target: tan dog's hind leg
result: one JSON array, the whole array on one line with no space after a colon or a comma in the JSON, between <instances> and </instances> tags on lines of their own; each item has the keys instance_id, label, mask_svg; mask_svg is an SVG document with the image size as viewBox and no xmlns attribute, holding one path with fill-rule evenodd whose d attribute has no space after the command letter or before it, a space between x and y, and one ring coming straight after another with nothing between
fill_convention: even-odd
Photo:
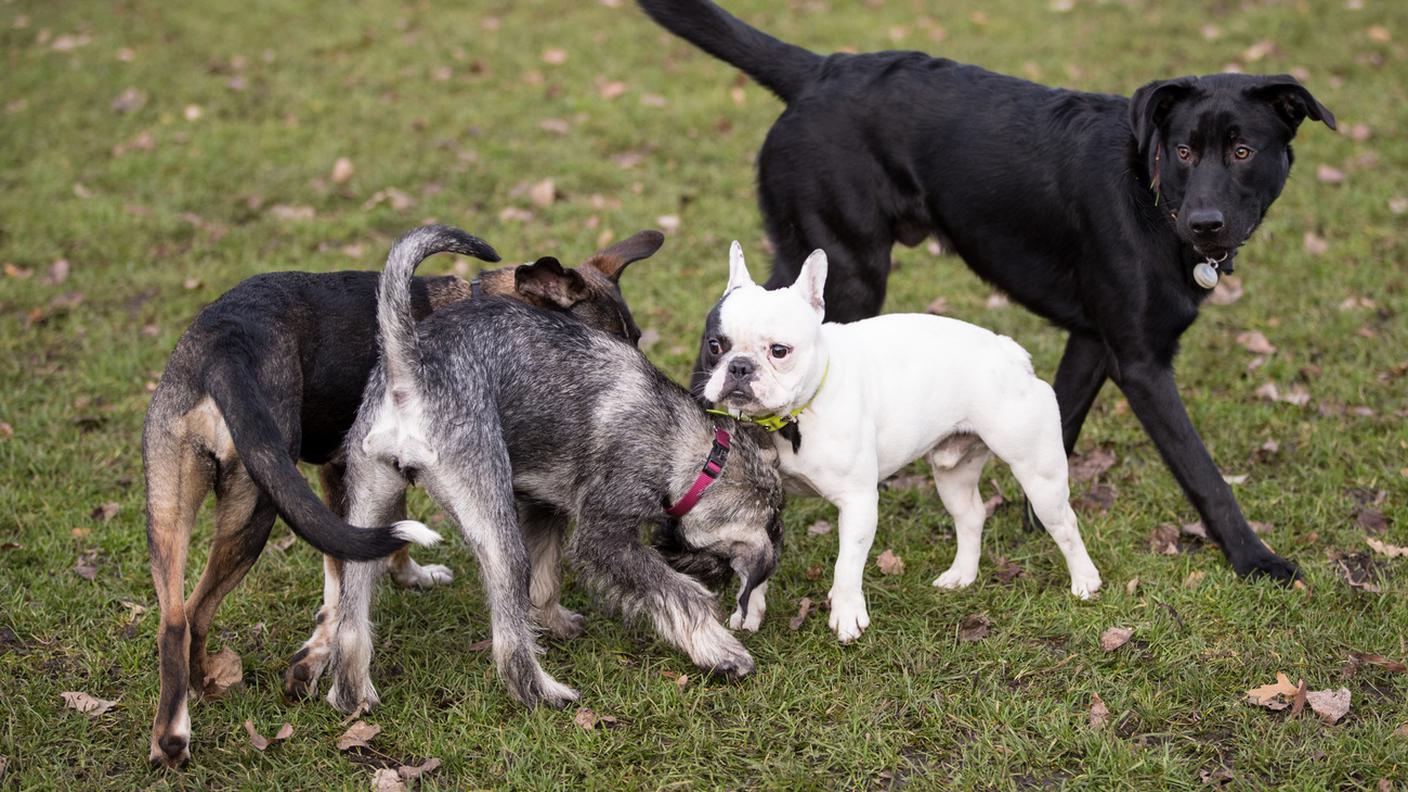
<instances>
[{"instance_id":1,"label":"tan dog's hind leg","mask_svg":"<svg viewBox=\"0 0 1408 792\"><path fill-rule=\"evenodd\" d=\"M257 559L266 542L276 516L273 504L264 498L243 467L234 459L216 484L217 508L215 532L207 566L197 586L185 604L190 628L191 684L200 693L210 692L206 650L206 637L217 609L224 597L237 586Z\"/></svg>"},{"instance_id":2,"label":"tan dog's hind leg","mask_svg":"<svg viewBox=\"0 0 1408 792\"><path fill-rule=\"evenodd\" d=\"M184 570L190 537L198 508L210 488L211 473L210 466L185 429L186 415L174 420L172 426L149 426L144 442L148 511L148 542L152 574L160 610L159 643L160 695L151 738L149 760L155 765L178 767L188 761L191 733L187 702L191 637L184 607Z\"/></svg>"}]
</instances>

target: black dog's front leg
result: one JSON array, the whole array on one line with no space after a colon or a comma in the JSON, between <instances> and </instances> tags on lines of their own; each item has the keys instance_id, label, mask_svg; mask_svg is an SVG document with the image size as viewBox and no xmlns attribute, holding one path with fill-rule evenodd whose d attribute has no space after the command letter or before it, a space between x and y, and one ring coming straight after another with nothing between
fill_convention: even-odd
<instances>
[{"instance_id":1,"label":"black dog's front leg","mask_svg":"<svg viewBox=\"0 0 1408 792\"><path fill-rule=\"evenodd\" d=\"M1218 541L1236 572L1245 576L1268 576L1281 581L1292 581L1300 576L1295 563L1274 554L1250 529L1231 491L1202 442L1188 415L1177 391L1171 367L1154 362L1118 362L1112 375L1175 477L1202 518L1208 533Z\"/></svg>"},{"instance_id":2,"label":"black dog's front leg","mask_svg":"<svg viewBox=\"0 0 1408 792\"><path fill-rule=\"evenodd\" d=\"M712 593L696 580L671 568L654 548L641 545L637 538L638 528L619 519L579 516L577 527L571 538L569 552L574 566L590 586L596 589L606 602L625 616L647 618L660 637L687 653L695 664L706 671L732 677L741 677L753 671L754 662L742 643L719 622Z\"/></svg>"},{"instance_id":3,"label":"black dog's front leg","mask_svg":"<svg viewBox=\"0 0 1408 792\"><path fill-rule=\"evenodd\" d=\"M1108 374L1108 351L1103 341L1097 336L1071 332L1054 380L1053 387L1057 397L1061 418L1064 444L1067 455L1072 453L1086 417Z\"/></svg>"}]
</instances>

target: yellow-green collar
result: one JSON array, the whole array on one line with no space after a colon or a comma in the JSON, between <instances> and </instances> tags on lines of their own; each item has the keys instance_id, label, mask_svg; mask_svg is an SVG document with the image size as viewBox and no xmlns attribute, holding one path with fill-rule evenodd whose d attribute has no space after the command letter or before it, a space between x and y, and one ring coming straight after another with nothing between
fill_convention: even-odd
<instances>
[{"instance_id":1,"label":"yellow-green collar","mask_svg":"<svg viewBox=\"0 0 1408 792\"><path fill-rule=\"evenodd\" d=\"M796 422L801 413L808 409L824 385L829 371L829 358L823 371L823 375L816 390L806 403L784 415L750 416L719 409L706 409L707 414L720 415L757 425L769 432L776 432L788 425Z\"/></svg>"}]
</instances>

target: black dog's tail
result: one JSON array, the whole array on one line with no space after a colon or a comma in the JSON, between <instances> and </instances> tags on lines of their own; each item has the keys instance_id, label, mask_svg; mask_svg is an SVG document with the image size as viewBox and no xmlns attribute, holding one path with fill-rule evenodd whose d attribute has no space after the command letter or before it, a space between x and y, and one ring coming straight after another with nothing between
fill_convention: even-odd
<instances>
[{"instance_id":1,"label":"black dog's tail","mask_svg":"<svg viewBox=\"0 0 1408 792\"><path fill-rule=\"evenodd\" d=\"M223 357L206 369L204 385L222 414L242 463L252 479L273 502L279 514L294 531L321 552L346 561L366 561L385 557L409 542L430 546L440 541L440 535L421 523L407 520L386 527L356 528L337 517L313 492L297 468L257 381L253 366L238 353Z\"/></svg>"},{"instance_id":2,"label":"black dog's tail","mask_svg":"<svg viewBox=\"0 0 1408 792\"><path fill-rule=\"evenodd\" d=\"M387 377L387 389L398 402L417 393L421 360L411 299L411 279L420 263L431 255L444 252L451 252L497 263L501 258L488 243L459 229L441 225L428 225L410 231L393 244L380 280L377 311L383 362Z\"/></svg>"},{"instance_id":3,"label":"black dog's tail","mask_svg":"<svg viewBox=\"0 0 1408 792\"><path fill-rule=\"evenodd\" d=\"M815 78L824 59L819 55L800 47L780 41L740 21L709 0L637 0L644 11L659 24L712 55L740 69L785 102L790 102Z\"/></svg>"}]
</instances>

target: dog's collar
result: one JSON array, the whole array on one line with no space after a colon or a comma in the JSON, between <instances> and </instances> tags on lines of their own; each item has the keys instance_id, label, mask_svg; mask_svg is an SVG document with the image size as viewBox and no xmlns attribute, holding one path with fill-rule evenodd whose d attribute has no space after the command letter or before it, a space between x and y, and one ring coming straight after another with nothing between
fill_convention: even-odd
<instances>
[{"instance_id":1,"label":"dog's collar","mask_svg":"<svg viewBox=\"0 0 1408 792\"><path fill-rule=\"evenodd\" d=\"M666 512L670 517L679 518L688 513L697 503L705 491L720 475L726 462L731 445L731 436L725 429L715 428L713 444L705 464L684 496L667 508Z\"/></svg>"},{"instance_id":2,"label":"dog's collar","mask_svg":"<svg viewBox=\"0 0 1408 792\"><path fill-rule=\"evenodd\" d=\"M749 416L739 412L731 412L720 409L707 409L706 413L729 417L741 421L757 425L769 432L776 432L791 424L796 423L800 415L810 407L824 385L829 371L829 358L823 370L822 377L817 388L807 402L783 415Z\"/></svg>"}]
</instances>

